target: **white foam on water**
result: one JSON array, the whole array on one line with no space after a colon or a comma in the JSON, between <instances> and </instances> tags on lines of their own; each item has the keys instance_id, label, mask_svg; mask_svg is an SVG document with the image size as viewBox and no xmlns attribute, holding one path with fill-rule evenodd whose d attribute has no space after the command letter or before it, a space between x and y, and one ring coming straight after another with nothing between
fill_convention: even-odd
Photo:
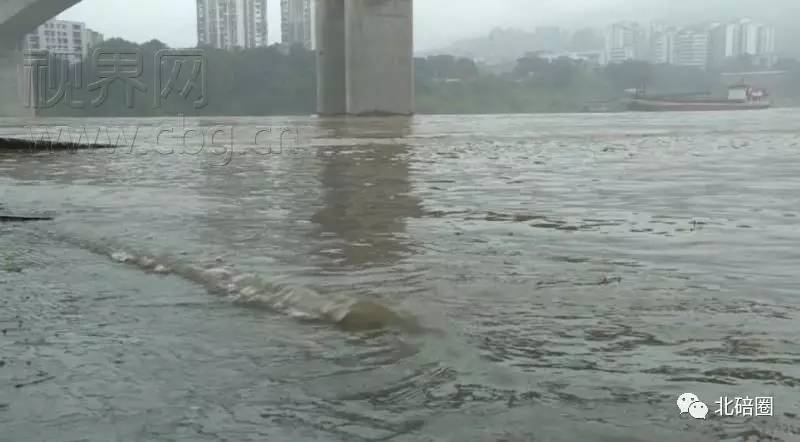
<instances>
[{"instance_id":1,"label":"white foam on water","mask_svg":"<svg viewBox=\"0 0 800 442\"><path fill-rule=\"evenodd\" d=\"M71 238L62 238L85 249L106 256L115 262L133 266L146 272L162 275L173 275L203 286L210 293L224 297L234 303L248 307L261 308L280 313L299 320L312 321L321 321L337 324L347 323L348 327L354 329L370 329L388 327L402 317L389 308L378 302L360 299L346 294L321 293L306 287L282 283L273 283L251 273L241 273L229 266L225 266L223 260L218 258L210 265L205 267L184 263L168 256L154 256L125 249ZM408 324L413 323L413 318L409 318Z\"/></svg>"}]
</instances>

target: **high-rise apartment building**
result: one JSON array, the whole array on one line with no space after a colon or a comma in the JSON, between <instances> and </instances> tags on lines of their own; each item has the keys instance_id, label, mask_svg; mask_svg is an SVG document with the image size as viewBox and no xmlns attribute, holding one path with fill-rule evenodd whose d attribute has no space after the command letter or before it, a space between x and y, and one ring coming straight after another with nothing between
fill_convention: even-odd
<instances>
[{"instance_id":1,"label":"high-rise apartment building","mask_svg":"<svg viewBox=\"0 0 800 442\"><path fill-rule=\"evenodd\" d=\"M706 68L708 64L709 52L709 33L704 30L699 30L683 29L675 34L674 57L673 64L681 66L687 66L701 68Z\"/></svg>"},{"instance_id":2,"label":"high-rise apartment building","mask_svg":"<svg viewBox=\"0 0 800 442\"><path fill-rule=\"evenodd\" d=\"M759 63L768 65L775 61L775 31L774 27L755 22L747 18L736 22L725 24L715 24L710 31L710 47L709 51L710 63L715 66L721 66L728 58L749 57L758 59Z\"/></svg>"},{"instance_id":3,"label":"high-rise apartment building","mask_svg":"<svg viewBox=\"0 0 800 442\"><path fill-rule=\"evenodd\" d=\"M675 60L675 40L677 29L673 27L668 27L661 25L652 24L650 34L650 61L657 64L672 64Z\"/></svg>"},{"instance_id":4,"label":"high-rise apartment building","mask_svg":"<svg viewBox=\"0 0 800 442\"><path fill-rule=\"evenodd\" d=\"M710 38L707 28L686 28L668 27L660 25L652 25L650 36L650 61L659 64L669 64L704 68L708 65Z\"/></svg>"},{"instance_id":5,"label":"high-rise apartment building","mask_svg":"<svg viewBox=\"0 0 800 442\"><path fill-rule=\"evenodd\" d=\"M282 36L282 43L290 45L301 44L308 49L312 49L312 18L313 14L312 7L312 0L281 0Z\"/></svg>"},{"instance_id":6,"label":"high-rise apartment building","mask_svg":"<svg viewBox=\"0 0 800 442\"><path fill-rule=\"evenodd\" d=\"M637 23L627 22L621 22L611 25L608 29L606 35L606 61L609 63L618 63L628 60L644 58L646 52L646 34L643 29Z\"/></svg>"},{"instance_id":7,"label":"high-rise apartment building","mask_svg":"<svg viewBox=\"0 0 800 442\"><path fill-rule=\"evenodd\" d=\"M198 44L211 46L219 49L250 48L268 45L268 33L267 0L197 0Z\"/></svg>"},{"instance_id":8,"label":"high-rise apartment building","mask_svg":"<svg viewBox=\"0 0 800 442\"><path fill-rule=\"evenodd\" d=\"M26 50L45 50L52 54L60 55L71 63L76 63L88 57L91 48L104 40L102 35L86 27L84 23L80 22L57 20L50 20L40 26L34 31L23 38L22 47Z\"/></svg>"},{"instance_id":9,"label":"high-rise apartment building","mask_svg":"<svg viewBox=\"0 0 800 442\"><path fill-rule=\"evenodd\" d=\"M758 54L763 54L774 55L776 51L775 31L775 27L769 26L764 25L760 27L758 40L757 51Z\"/></svg>"},{"instance_id":10,"label":"high-rise apartment building","mask_svg":"<svg viewBox=\"0 0 800 442\"><path fill-rule=\"evenodd\" d=\"M738 49L738 55L757 55L760 25L751 21L751 20L746 19L741 21L739 25L737 45Z\"/></svg>"},{"instance_id":11,"label":"high-rise apartment building","mask_svg":"<svg viewBox=\"0 0 800 442\"><path fill-rule=\"evenodd\" d=\"M709 56L709 65L717 67L722 65L726 59L737 56L737 49L736 44L738 32L738 27L734 24L722 24L716 23L712 25L709 35L710 39Z\"/></svg>"}]
</instances>

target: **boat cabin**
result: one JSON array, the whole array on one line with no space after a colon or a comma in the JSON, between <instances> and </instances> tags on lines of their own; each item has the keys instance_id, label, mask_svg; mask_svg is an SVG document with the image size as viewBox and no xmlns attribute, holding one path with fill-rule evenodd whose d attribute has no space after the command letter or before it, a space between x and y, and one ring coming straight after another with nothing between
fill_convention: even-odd
<instances>
[{"instance_id":1,"label":"boat cabin","mask_svg":"<svg viewBox=\"0 0 800 442\"><path fill-rule=\"evenodd\" d=\"M744 84L738 84L729 87L728 96L728 101L743 102L756 102L760 101L767 96L766 92L764 90L752 88L751 86Z\"/></svg>"},{"instance_id":2,"label":"boat cabin","mask_svg":"<svg viewBox=\"0 0 800 442\"><path fill-rule=\"evenodd\" d=\"M742 102L747 101L747 96L748 86L744 85L735 85L729 87L728 94L728 101L738 101Z\"/></svg>"}]
</instances>

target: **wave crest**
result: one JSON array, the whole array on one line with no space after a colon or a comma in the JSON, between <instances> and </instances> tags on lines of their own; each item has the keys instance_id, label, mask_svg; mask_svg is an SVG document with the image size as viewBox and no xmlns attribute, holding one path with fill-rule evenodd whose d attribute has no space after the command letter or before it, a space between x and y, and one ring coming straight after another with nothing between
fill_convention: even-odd
<instances>
[{"instance_id":1,"label":"wave crest","mask_svg":"<svg viewBox=\"0 0 800 442\"><path fill-rule=\"evenodd\" d=\"M407 332L419 333L422 329L417 319L409 315L400 313L377 301L360 299L346 294L323 294L309 288L284 284L275 284L265 280L254 274L238 273L235 269L221 265L221 259L216 260L217 265L203 268L181 262L166 256L158 257L105 247L95 244L81 243L82 247L106 256L116 262L134 266L149 273L168 274L177 276L202 286L210 293L226 297L236 304L254 308L260 308L282 313L297 319L332 323L347 331L370 331L397 328Z\"/></svg>"}]
</instances>

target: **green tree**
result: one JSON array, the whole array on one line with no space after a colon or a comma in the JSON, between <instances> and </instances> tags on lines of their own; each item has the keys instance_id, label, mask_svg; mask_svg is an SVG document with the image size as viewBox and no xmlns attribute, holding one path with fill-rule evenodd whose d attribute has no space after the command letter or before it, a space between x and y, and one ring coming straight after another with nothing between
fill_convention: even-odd
<instances>
[{"instance_id":1,"label":"green tree","mask_svg":"<svg viewBox=\"0 0 800 442\"><path fill-rule=\"evenodd\" d=\"M528 78L544 71L548 68L549 64L548 60L541 58L535 54L529 54L517 60L513 73L516 78Z\"/></svg>"},{"instance_id":2,"label":"green tree","mask_svg":"<svg viewBox=\"0 0 800 442\"><path fill-rule=\"evenodd\" d=\"M644 61L633 60L629 60L621 63L613 63L606 66L605 71L606 78L613 87L619 91L632 88L647 88L650 84L654 74L654 69L652 64Z\"/></svg>"}]
</instances>

